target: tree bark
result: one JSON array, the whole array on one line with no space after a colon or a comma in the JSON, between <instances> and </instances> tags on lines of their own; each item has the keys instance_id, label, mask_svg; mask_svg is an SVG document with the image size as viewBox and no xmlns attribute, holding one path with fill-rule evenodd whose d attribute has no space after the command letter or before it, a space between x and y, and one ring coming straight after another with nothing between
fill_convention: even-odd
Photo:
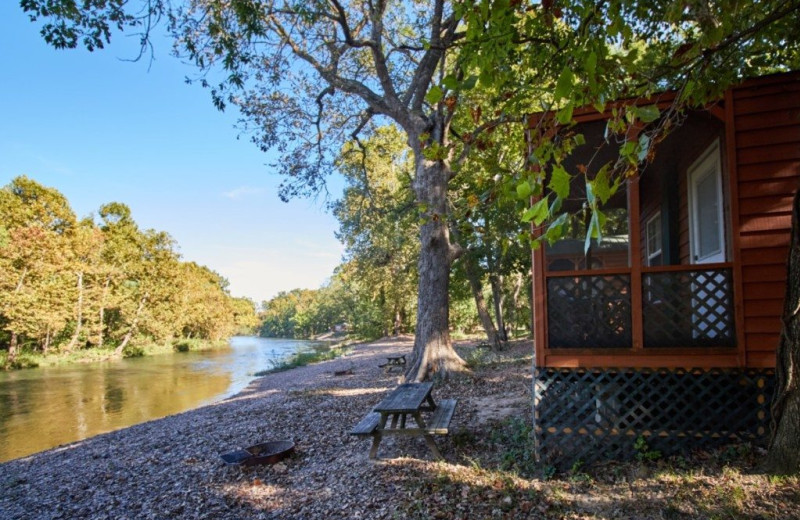
<instances>
[{"instance_id":1,"label":"tree bark","mask_svg":"<svg viewBox=\"0 0 800 520\"><path fill-rule=\"evenodd\" d=\"M479 274L472 255L466 254L462 261L465 262L464 266L468 281L471 288L480 320L487 337L487 341L492 349L499 349L500 345L497 330L490 314L483 295L483 288Z\"/></svg>"},{"instance_id":2,"label":"tree bark","mask_svg":"<svg viewBox=\"0 0 800 520\"><path fill-rule=\"evenodd\" d=\"M99 311L98 338L98 348L102 348L104 343L104 314L107 296L109 290L110 282L108 277L105 282L101 299Z\"/></svg>"},{"instance_id":3,"label":"tree bark","mask_svg":"<svg viewBox=\"0 0 800 520\"><path fill-rule=\"evenodd\" d=\"M46 330L46 334L45 339L42 346L42 351L45 355L48 353L51 341L51 328L48 326Z\"/></svg>"},{"instance_id":4,"label":"tree bark","mask_svg":"<svg viewBox=\"0 0 800 520\"><path fill-rule=\"evenodd\" d=\"M490 276L490 282L492 289L492 293L494 302L495 314L499 339L505 342L508 338L506 331L506 327L503 312L504 297L502 287L502 276L498 275Z\"/></svg>"},{"instance_id":5,"label":"tree bark","mask_svg":"<svg viewBox=\"0 0 800 520\"><path fill-rule=\"evenodd\" d=\"M16 332L11 332L8 353L6 360L6 367L9 368L15 363L17 356L17 349L18 337Z\"/></svg>"},{"instance_id":6,"label":"tree bark","mask_svg":"<svg viewBox=\"0 0 800 520\"><path fill-rule=\"evenodd\" d=\"M144 295L140 301L135 314L133 321L129 330L126 334L123 340L120 344L115 350L114 355L118 356L122 355L124 349L129 342L138 325L138 321L147 299L147 295Z\"/></svg>"},{"instance_id":7,"label":"tree bark","mask_svg":"<svg viewBox=\"0 0 800 520\"><path fill-rule=\"evenodd\" d=\"M395 308L394 317L393 330L392 335L396 337L400 334L402 327L402 317L398 306L396 304Z\"/></svg>"},{"instance_id":8,"label":"tree bark","mask_svg":"<svg viewBox=\"0 0 800 520\"><path fill-rule=\"evenodd\" d=\"M518 309L520 308L519 299L525 279L521 273L517 272L514 276L514 289L512 293L512 299L509 311L508 321L511 323L512 331L511 337L513 338L518 327Z\"/></svg>"},{"instance_id":9,"label":"tree bark","mask_svg":"<svg viewBox=\"0 0 800 520\"><path fill-rule=\"evenodd\" d=\"M77 272L78 279L77 280L78 298L76 312L76 328L65 351L71 351L77 343L81 332L82 326L83 288L83 272Z\"/></svg>"},{"instance_id":10,"label":"tree bark","mask_svg":"<svg viewBox=\"0 0 800 520\"><path fill-rule=\"evenodd\" d=\"M8 353L6 360L6 368L10 367L16 361L17 355L18 336L15 331L11 331ZM18 294L21 290L27 273L27 267L25 267L21 275L15 288L14 295Z\"/></svg>"},{"instance_id":11,"label":"tree bark","mask_svg":"<svg viewBox=\"0 0 800 520\"><path fill-rule=\"evenodd\" d=\"M415 135L409 131L409 143L414 151L416 166L415 189L417 202L421 204L423 223L420 230L420 240L421 244L418 265L419 276L417 321L414 347L409 365L405 375L406 381L424 381L435 375L446 378L449 374L466 370L466 365L454 349L449 334L449 277L451 264L460 253L459 249L450 243L447 219L447 186L450 172L443 161L433 161L424 157L419 140L420 132Z\"/></svg>"},{"instance_id":12,"label":"tree bark","mask_svg":"<svg viewBox=\"0 0 800 520\"><path fill-rule=\"evenodd\" d=\"M800 189L794 196L789 256L787 263L787 273L782 330L776 354L776 386L771 405L771 434L766 462L767 471L779 474L791 474L800 473L800 376L798 372L800 368Z\"/></svg>"}]
</instances>

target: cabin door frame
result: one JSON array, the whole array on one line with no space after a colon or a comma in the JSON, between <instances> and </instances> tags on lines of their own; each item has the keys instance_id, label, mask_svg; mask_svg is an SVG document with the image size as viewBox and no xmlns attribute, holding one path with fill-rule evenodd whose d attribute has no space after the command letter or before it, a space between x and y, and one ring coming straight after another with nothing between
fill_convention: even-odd
<instances>
[{"instance_id":1,"label":"cabin door frame","mask_svg":"<svg viewBox=\"0 0 800 520\"><path fill-rule=\"evenodd\" d=\"M699 264L722 263L726 261L726 245L724 211L725 202L722 187L722 168L719 139L716 139L689 168L687 173L688 191L690 249L690 264ZM692 318L693 328L692 334L696 338L704 337L715 338L721 333L708 323L706 316L709 312L709 301L724 302L725 295L723 290L718 288L724 285L722 273L718 273L709 285L697 281L691 284L693 314ZM716 308L717 315L725 311L721 305Z\"/></svg>"},{"instance_id":2,"label":"cabin door frame","mask_svg":"<svg viewBox=\"0 0 800 520\"><path fill-rule=\"evenodd\" d=\"M689 167L687 175L688 185L690 264L721 263L726 261L726 244L724 214L724 197L722 187L722 169L719 138Z\"/></svg>"}]
</instances>

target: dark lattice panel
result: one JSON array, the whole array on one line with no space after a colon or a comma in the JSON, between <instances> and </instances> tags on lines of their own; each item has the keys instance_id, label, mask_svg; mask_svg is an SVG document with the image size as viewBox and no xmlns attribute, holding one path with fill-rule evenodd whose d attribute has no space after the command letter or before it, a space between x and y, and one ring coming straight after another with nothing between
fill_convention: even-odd
<instances>
[{"instance_id":1,"label":"dark lattice panel","mask_svg":"<svg viewBox=\"0 0 800 520\"><path fill-rule=\"evenodd\" d=\"M630 275L606 275L604 276L554 277L549 278L547 283L549 348L631 348L631 320Z\"/></svg>"},{"instance_id":2,"label":"dark lattice panel","mask_svg":"<svg viewBox=\"0 0 800 520\"><path fill-rule=\"evenodd\" d=\"M643 323L645 347L731 347L736 346L734 320L732 274L730 269L710 269L706 270L655 273L643 274Z\"/></svg>"},{"instance_id":3,"label":"dark lattice panel","mask_svg":"<svg viewBox=\"0 0 800 520\"><path fill-rule=\"evenodd\" d=\"M769 405L774 381L774 370L670 369L537 369L534 384L534 423L538 454L542 463L565 469L577 461L591 463L611 459L628 459L635 455L634 443L640 435L645 438L650 449L668 455L696 448L715 446L734 441L759 441L767 434Z\"/></svg>"}]
</instances>

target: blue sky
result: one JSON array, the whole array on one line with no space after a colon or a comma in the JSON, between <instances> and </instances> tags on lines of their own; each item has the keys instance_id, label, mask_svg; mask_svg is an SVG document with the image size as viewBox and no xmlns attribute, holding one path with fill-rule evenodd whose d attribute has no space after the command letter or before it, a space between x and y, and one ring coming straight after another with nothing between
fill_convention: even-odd
<instances>
[{"instance_id":1,"label":"blue sky","mask_svg":"<svg viewBox=\"0 0 800 520\"><path fill-rule=\"evenodd\" d=\"M5 185L14 177L23 174L66 195L79 218L94 212L104 203L118 201L129 205L140 227L167 231L177 240L183 259L206 265L229 279L234 296L247 296L259 303L282 290L319 287L341 261L342 245L333 237L338 223L324 211L322 200L297 199L287 204L280 201L276 193L280 179L268 166L276 158L262 153L244 137L237 141L236 111L217 112L206 89L183 82L194 70L169 55L169 40L156 40L155 61L126 62L136 54L136 39L118 35L106 49L90 53L82 49L58 51L43 44L37 24L29 22L16 0L0 2L0 185ZM342 180L334 178L330 190L335 196L341 192Z\"/></svg>"}]
</instances>

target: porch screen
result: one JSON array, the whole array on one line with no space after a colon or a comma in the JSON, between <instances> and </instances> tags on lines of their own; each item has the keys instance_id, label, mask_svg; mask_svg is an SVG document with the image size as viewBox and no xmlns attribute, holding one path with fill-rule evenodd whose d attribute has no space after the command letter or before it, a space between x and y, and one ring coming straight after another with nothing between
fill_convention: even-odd
<instances>
[{"instance_id":1,"label":"porch screen","mask_svg":"<svg viewBox=\"0 0 800 520\"><path fill-rule=\"evenodd\" d=\"M548 278L547 286L548 300L548 328L550 348L629 348L631 344L631 319L630 274L614 274L612 275L592 275Z\"/></svg>"}]
</instances>

